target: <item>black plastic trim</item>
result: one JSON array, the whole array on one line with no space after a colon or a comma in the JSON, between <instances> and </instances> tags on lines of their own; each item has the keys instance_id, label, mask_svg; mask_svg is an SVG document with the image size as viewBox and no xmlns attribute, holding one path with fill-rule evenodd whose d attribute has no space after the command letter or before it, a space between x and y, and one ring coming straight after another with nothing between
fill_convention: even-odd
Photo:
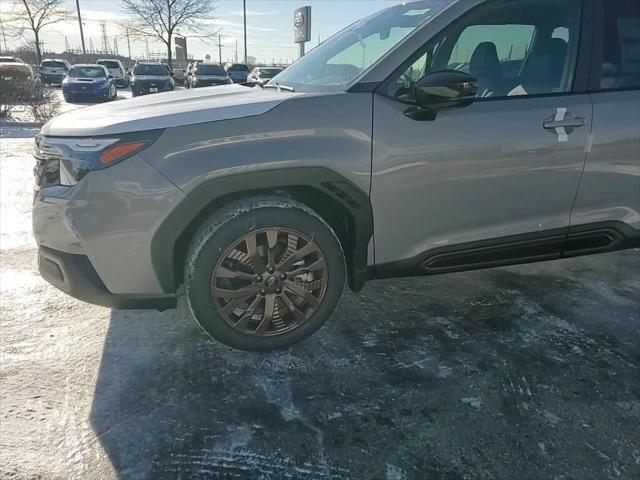
<instances>
[{"instance_id":1,"label":"black plastic trim","mask_svg":"<svg viewBox=\"0 0 640 480\"><path fill-rule=\"evenodd\" d=\"M146 309L163 310L176 308L176 295L149 296L139 295L117 295L110 292L103 283L87 257L83 255L71 254L40 246L38 258L39 271L43 278L57 288L75 298L96 305L117 309Z\"/></svg>"},{"instance_id":2,"label":"black plastic trim","mask_svg":"<svg viewBox=\"0 0 640 480\"><path fill-rule=\"evenodd\" d=\"M375 266L371 275L377 279L408 276L432 275L520 264L608 252L640 247L640 231L620 221L610 221L553 230L486 240L438 248L430 250L410 259L387 263Z\"/></svg>"},{"instance_id":3,"label":"black plastic trim","mask_svg":"<svg viewBox=\"0 0 640 480\"><path fill-rule=\"evenodd\" d=\"M344 177L332 170L321 167L298 167L239 174L209 180L201 184L188 194L184 200L176 206L156 232L151 243L152 264L158 279L166 293L174 293L176 289L176 275L174 263L174 255L175 247L181 235L199 215L213 205L219 208L232 199L257 192L299 187L312 187L327 195L341 205L349 214L353 221L352 244L351 255L347 258L350 288L358 292L368 278L367 266L368 246L373 233L373 214L368 194Z\"/></svg>"},{"instance_id":4,"label":"black plastic trim","mask_svg":"<svg viewBox=\"0 0 640 480\"><path fill-rule=\"evenodd\" d=\"M620 221L606 221L596 223L577 226L573 226L569 230L563 251L562 257L567 258L592 254L603 253L640 247L640 230L637 230Z\"/></svg>"},{"instance_id":5,"label":"black plastic trim","mask_svg":"<svg viewBox=\"0 0 640 480\"><path fill-rule=\"evenodd\" d=\"M495 267L514 264L556 259L560 258L564 242L568 229L562 228L537 233L511 236L437 248L430 250L410 259L375 266L375 278L387 278L399 276L409 276L430 275Z\"/></svg>"}]
</instances>

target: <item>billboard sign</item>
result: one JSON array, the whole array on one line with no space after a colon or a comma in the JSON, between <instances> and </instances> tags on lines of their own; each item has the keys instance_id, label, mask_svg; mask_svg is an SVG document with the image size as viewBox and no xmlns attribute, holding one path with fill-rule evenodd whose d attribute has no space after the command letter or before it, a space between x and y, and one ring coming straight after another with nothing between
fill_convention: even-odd
<instances>
[{"instance_id":1,"label":"billboard sign","mask_svg":"<svg viewBox=\"0 0 640 480\"><path fill-rule=\"evenodd\" d=\"M305 6L295 10L294 15L294 43L303 43L311 40L311 6Z\"/></svg>"}]
</instances>

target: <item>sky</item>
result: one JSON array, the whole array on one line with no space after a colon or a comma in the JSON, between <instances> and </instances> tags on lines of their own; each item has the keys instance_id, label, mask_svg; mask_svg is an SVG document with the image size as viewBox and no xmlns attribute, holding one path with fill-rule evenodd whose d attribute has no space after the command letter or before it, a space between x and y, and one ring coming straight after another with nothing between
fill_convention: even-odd
<instances>
[{"instance_id":1,"label":"sky","mask_svg":"<svg viewBox=\"0 0 640 480\"><path fill-rule=\"evenodd\" d=\"M247 20L248 54L263 62L270 62L274 60L278 63L285 59L293 60L297 57L298 47L293 41L293 13L296 8L308 5L312 7L311 41L306 45L308 50L346 26L363 17L402 0L247 0ZM102 43L100 21L106 21L108 38L112 48L115 37L120 54L127 54L127 45L121 25L126 23L127 17L121 12L119 0L80 0L87 49L91 40L97 49ZM242 0L219 0L215 14L216 18L214 27L221 34L223 62L232 61L235 55L237 40L239 58L243 59ZM80 48L80 38L77 20L46 27L42 34L45 51L62 52L65 48L65 37L71 48ZM188 50L196 58L204 58L208 53L214 61L219 57L215 41L207 43L197 39L189 39ZM144 55L147 47L144 41L132 41L131 46L132 56ZM24 39L7 36L6 40L9 48L25 43ZM149 41L150 52L165 52L164 44ZM8 9L12 0L0 0L0 15ZM65 0L72 7L75 11L75 0Z\"/></svg>"}]
</instances>

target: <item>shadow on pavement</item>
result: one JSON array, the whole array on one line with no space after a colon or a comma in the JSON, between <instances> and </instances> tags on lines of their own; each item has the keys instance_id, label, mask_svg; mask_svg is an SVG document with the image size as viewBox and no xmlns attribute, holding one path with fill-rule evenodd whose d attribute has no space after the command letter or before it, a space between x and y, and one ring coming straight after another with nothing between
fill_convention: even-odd
<instances>
[{"instance_id":1,"label":"shadow on pavement","mask_svg":"<svg viewBox=\"0 0 640 480\"><path fill-rule=\"evenodd\" d=\"M639 254L633 251L591 258L428 278L373 282L358 297L348 293L329 323L314 337L288 351L266 354L239 353L209 340L183 312L113 312L96 385L90 423L121 479L301 478L409 479L438 478L603 478L611 476L638 478L640 467L640 303Z\"/></svg>"}]
</instances>

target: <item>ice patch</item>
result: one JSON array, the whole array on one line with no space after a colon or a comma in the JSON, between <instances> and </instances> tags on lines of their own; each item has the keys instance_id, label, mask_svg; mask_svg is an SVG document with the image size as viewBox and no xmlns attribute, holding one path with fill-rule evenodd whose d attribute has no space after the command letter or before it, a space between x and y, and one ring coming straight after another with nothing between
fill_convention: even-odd
<instances>
[{"instance_id":1,"label":"ice patch","mask_svg":"<svg viewBox=\"0 0 640 480\"><path fill-rule=\"evenodd\" d=\"M462 402L470 405L475 408L479 409L481 407L482 403L482 399L479 397L467 397L461 399Z\"/></svg>"}]
</instances>

